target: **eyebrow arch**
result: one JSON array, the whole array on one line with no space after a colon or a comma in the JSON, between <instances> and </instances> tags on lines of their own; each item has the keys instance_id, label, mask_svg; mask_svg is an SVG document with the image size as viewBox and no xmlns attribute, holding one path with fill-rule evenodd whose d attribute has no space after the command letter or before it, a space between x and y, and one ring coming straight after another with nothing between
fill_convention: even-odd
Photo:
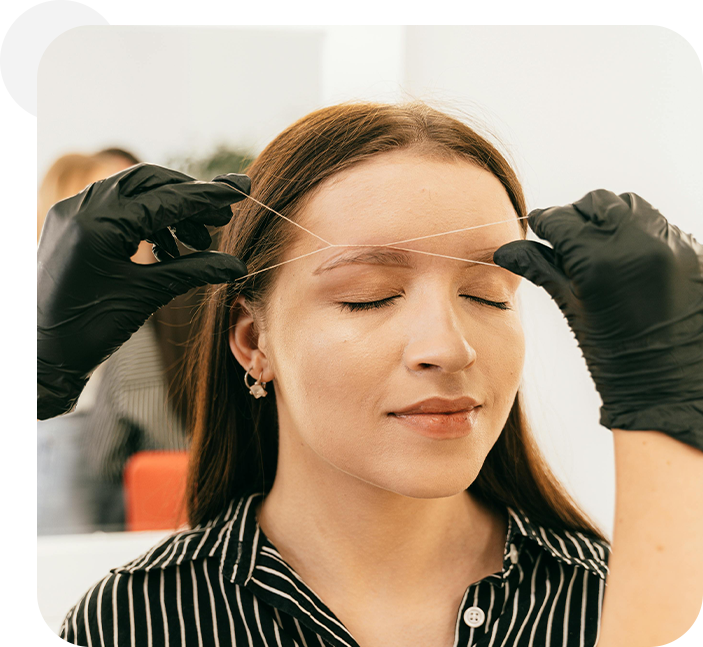
<instances>
[{"instance_id":1,"label":"eyebrow arch","mask_svg":"<svg viewBox=\"0 0 703 647\"><path fill-rule=\"evenodd\" d=\"M327 261L313 271L313 275L318 275L344 265L362 264L389 265L413 269L415 265L410 258L410 254L415 253L428 254L420 250L413 250L409 253L396 248L376 247L363 247L361 251L350 252ZM493 254L496 249L489 249L475 250L468 253L466 261L474 260L484 264L488 263L493 265Z\"/></svg>"}]
</instances>

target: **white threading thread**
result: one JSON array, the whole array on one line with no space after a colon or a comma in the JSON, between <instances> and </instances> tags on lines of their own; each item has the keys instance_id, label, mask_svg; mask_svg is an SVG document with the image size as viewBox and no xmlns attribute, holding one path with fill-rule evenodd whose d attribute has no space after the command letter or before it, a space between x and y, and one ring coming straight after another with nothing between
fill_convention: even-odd
<instances>
[{"instance_id":1,"label":"white threading thread","mask_svg":"<svg viewBox=\"0 0 703 647\"><path fill-rule=\"evenodd\" d=\"M256 271L238 278L238 281L248 278L257 274L306 257L334 247L384 247L456 260L494 267L501 267L493 263L488 263L481 261L450 256L418 250L396 247L398 244L465 231L476 229L492 225L505 223L529 218L525 216L473 226L394 242L386 244L333 244L311 231L249 195L235 187L230 185L242 195L308 233L326 244L328 246Z\"/></svg>"}]
</instances>

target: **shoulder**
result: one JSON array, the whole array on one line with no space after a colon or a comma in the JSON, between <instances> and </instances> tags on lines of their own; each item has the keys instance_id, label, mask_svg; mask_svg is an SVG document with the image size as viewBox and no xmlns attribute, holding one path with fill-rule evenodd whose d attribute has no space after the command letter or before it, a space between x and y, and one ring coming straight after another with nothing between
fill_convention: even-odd
<instances>
[{"instance_id":1,"label":"shoulder","mask_svg":"<svg viewBox=\"0 0 703 647\"><path fill-rule=\"evenodd\" d=\"M199 625L193 644L199 644L207 630L200 625L231 608L240 592L239 586L223 576L223 565L232 553L237 554L237 542L232 540L234 513L244 502L234 500L226 512L206 526L181 531L170 535L134 560L113 569L89 589L68 612L62 624L60 636L69 642L80 645L112 645L129 644L132 636L138 644L146 639L149 644L168 644L168 635L181 633L184 638L190 633L188 622L193 626Z\"/></svg>"},{"instance_id":2,"label":"shoulder","mask_svg":"<svg viewBox=\"0 0 703 647\"><path fill-rule=\"evenodd\" d=\"M69 611L64 619L59 633L60 637L69 642L79 645L86 645L93 644L93 641L104 644L105 633L112 639L114 632L114 619L116 615L113 608L117 595L119 579L110 573L92 586ZM118 644L115 640L114 644Z\"/></svg>"},{"instance_id":3,"label":"shoulder","mask_svg":"<svg viewBox=\"0 0 703 647\"><path fill-rule=\"evenodd\" d=\"M218 559L205 554L180 561L176 559L166 563L171 549L180 543L172 537L149 558L148 553L131 563L114 569L90 588L67 614L61 628L60 636L69 642L79 645L169 645L169 637L186 631L185 623L194 626L199 623L207 623L211 617L220 615L220 611L231 605L231 599L237 596L234 585L222 581ZM181 644L203 644L195 638ZM165 556L157 564L158 554Z\"/></svg>"}]
</instances>

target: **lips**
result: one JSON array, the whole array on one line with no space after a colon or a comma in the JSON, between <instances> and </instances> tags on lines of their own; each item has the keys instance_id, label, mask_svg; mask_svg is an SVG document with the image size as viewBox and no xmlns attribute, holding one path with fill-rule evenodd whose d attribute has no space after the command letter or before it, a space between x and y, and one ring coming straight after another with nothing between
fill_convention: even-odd
<instances>
[{"instance_id":1,"label":"lips","mask_svg":"<svg viewBox=\"0 0 703 647\"><path fill-rule=\"evenodd\" d=\"M458 412L467 411L480 406L477 400L469 397L463 397L455 399L450 399L438 397L434 397L410 405L402 409L391 412L391 415L432 414L449 414Z\"/></svg>"}]
</instances>

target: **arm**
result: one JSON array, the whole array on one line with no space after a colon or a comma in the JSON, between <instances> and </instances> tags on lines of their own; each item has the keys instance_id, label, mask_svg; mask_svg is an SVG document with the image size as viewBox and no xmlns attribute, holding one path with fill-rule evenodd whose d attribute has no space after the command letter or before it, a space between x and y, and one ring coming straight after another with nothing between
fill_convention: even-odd
<instances>
[{"instance_id":1,"label":"arm","mask_svg":"<svg viewBox=\"0 0 703 647\"><path fill-rule=\"evenodd\" d=\"M607 584L603 605L600 635L597 647L652 647L667 644L685 634L699 615L703 598L703 452L656 431L626 431L614 429L616 472L616 499L614 532Z\"/></svg>"}]
</instances>

